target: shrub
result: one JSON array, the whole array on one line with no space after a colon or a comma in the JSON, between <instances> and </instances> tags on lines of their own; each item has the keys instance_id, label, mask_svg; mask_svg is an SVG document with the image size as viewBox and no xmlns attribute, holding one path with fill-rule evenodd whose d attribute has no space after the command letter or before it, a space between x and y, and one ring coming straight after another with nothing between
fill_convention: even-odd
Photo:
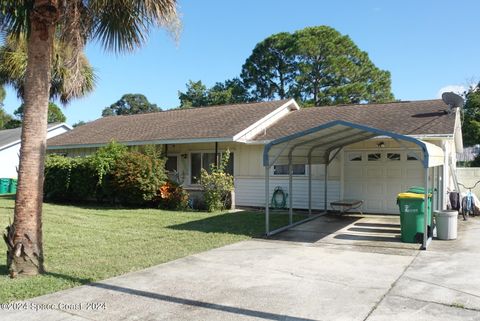
<instances>
[{"instance_id":1,"label":"shrub","mask_svg":"<svg viewBox=\"0 0 480 321\"><path fill-rule=\"evenodd\" d=\"M51 155L47 157L45 167L45 173L44 194L46 199L55 200L65 200L70 201L87 199L94 196L97 186L97 178L95 175L95 171L91 168L90 163L88 158L71 158L55 155Z\"/></svg>"},{"instance_id":2,"label":"shrub","mask_svg":"<svg viewBox=\"0 0 480 321\"><path fill-rule=\"evenodd\" d=\"M180 210L188 208L188 193L176 182L168 180L161 186L157 196L157 203L159 208L166 209L173 209Z\"/></svg>"},{"instance_id":3,"label":"shrub","mask_svg":"<svg viewBox=\"0 0 480 321\"><path fill-rule=\"evenodd\" d=\"M113 142L91 155L83 158L72 158L55 155L50 155L46 158L44 195L47 200L62 201L102 201L106 199L113 201L117 199L124 204L141 205L150 205L166 178L163 159L159 157L154 148L144 148L146 154L131 152L123 145Z\"/></svg>"},{"instance_id":4,"label":"shrub","mask_svg":"<svg viewBox=\"0 0 480 321\"><path fill-rule=\"evenodd\" d=\"M90 166L95 172L95 176L97 179L97 187L95 196L98 201L110 200L111 202L115 202L115 192L112 181L112 174L115 170L115 167L118 160L128 153L128 150L126 146L112 141L112 142L96 151L92 156L88 157Z\"/></svg>"},{"instance_id":5,"label":"shrub","mask_svg":"<svg viewBox=\"0 0 480 321\"><path fill-rule=\"evenodd\" d=\"M204 169L201 170L201 185L204 192L204 199L207 210L211 212L225 209L231 192L234 188L233 176L225 172L226 167L231 153L228 150L223 156L219 166L212 164L209 172Z\"/></svg>"},{"instance_id":6,"label":"shrub","mask_svg":"<svg viewBox=\"0 0 480 321\"><path fill-rule=\"evenodd\" d=\"M164 168L165 164L164 159L158 158L153 158L138 152L131 152L123 155L116 160L112 174L112 185L116 195L122 204L140 205L146 202L153 201L156 196L160 188L166 180L166 176Z\"/></svg>"}]
</instances>

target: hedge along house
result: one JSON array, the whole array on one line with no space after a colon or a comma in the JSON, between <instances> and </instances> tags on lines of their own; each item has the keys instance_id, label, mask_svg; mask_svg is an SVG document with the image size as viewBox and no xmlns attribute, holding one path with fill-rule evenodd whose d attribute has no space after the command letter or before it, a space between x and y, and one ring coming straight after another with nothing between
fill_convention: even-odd
<instances>
[{"instance_id":1,"label":"hedge along house","mask_svg":"<svg viewBox=\"0 0 480 321\"><path fill-rule=\"evenodd\" d=\"M16 179L18 174L19 156L21 144L21 127L18 128L1 130L0 131L0 178L12 178ZM64 123L57 123L53 124L49 124L47 131L47 138L51 138L71 130L73 128Z\"/></svg>"},{"instance_id":2,"label":"hedge along house","mask_svg":"<svg viewBox=\"0 0 480 321\"><path fill-rule=\"evenodd\" d=\"M211 163L217 162L221 154L227 149L232 152L230 170L235 179L235 205L263 207L277 186L295 191L290 207L301 209L325 209L325 203L340 199L364 199L363 211L371 213L398 214L395 195L411 186L424 184L424 155L418 140L441 148L443 157L441 173L435 173L441 180L441 194L438 207L445 207L445 192L454 184L449 174L456 164L456 153L462 149L462 137L458 110L452 110L441 100L411 101L379 104L335 106L300 109L294 100L277 101L174 110L141 115L106 117L76 128L72 131L48 140L48 151L72 156L80 156L89 154L113 140L131 146L137 146L151 144L162 145L168 158L167 169L177 171L184 186L191 191L199 189L198 181L201 168L208 168ZM272 163L264 163L264 152L269 144L296 135L302 135L334 121L342 121L354 125L343 129L346 136L358 136L359 139L348 140L329 162L328 171L328 193L325 199L325 167L323 162L318 161L308 166L308 154L297 155L292 165L292 182L290 186L288 158L281 155ZM335 146L334 141L341 138L324 131L314 135ZM353 131L354 126L361 126L373 130L368 133ZM265 164L268 168L269 188L265 194ZM309 202L309 185L314 196ZM389 134L402 135L394 138ZM399 139L410 136L411 140Z\"/></svg>"}]
</instances>

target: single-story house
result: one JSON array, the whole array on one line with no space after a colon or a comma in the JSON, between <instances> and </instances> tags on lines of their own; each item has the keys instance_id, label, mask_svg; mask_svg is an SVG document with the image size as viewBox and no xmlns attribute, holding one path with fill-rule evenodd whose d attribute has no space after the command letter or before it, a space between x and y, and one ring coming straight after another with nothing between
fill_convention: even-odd
<instances>
[{"instance_id":1,"label":"single-story house","mask_svg":"<svg viewBox=\"0 0 480 321\"><path fill-rule=\"evenodd\" d=\"M454 186L451 171L455 171L456 153L462 150L462 138L459 109L451 108L442 100L404 101L391 103L300 108L294 99L265 102L172 110L148 114L106 117L94 121L48 140L48 152L75 156L88 155L113 140L131 146L152 144L162 145L168 158L167 169L177 171L184 187L190 190L199 190L200 168L208 168L227 148L232 154L229 170L234 176L235 186L234 201L237 206L265 206L266 167L269 171L269 198L277 185L289 190L289 166L284 158L277 159L274 165L265 167L265 150L269 143L337 121L364 126L421 140L442 151L441 184L443 194ZM419 146L390 136L376 135L365 140L360 139L338 151L328 167L328 201L340 199L364 199L363 212L399 214L395 195L411 186L424 184L424 169ZM324 184L325 166L317 163L307 167L307 157L296 157L292 165L294 197L292 203L294 208L309 209L308 190L309 183L314 195L310 206L315 209L324 209ZM336 141L332 133L331 142ZM345 136L348 130L342 130ZM324 141L329 136L323 135Z\"/></svg>"},{"instance_id":2,"label":"single-story house","mask_svg":"<svg viewBox=\"0 0 480 321\"><path fill-rule=\"evenodd\" d=\"M17 170L19 162L19 157L21 142L21 128L19 128L0 130L0 178L17 178ZM56 123L54 124L49 124L47 131L47 138L51 138L64 133L72 129L73 128L64 123Z\"/></svg>"}]
</instances>

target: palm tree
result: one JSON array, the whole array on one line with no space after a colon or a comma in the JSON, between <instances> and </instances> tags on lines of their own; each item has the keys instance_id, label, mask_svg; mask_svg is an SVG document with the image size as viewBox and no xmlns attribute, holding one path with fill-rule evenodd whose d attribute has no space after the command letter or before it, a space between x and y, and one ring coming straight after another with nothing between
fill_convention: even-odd
<instances>
[{"instance_id":1,"label":"palm tree","mask_svg":"<svg viewBox=\"0 0 480 321\"><path fill-rule=\"evenodd\" d=\"M64 42L57 38L54 39L53 51L56 53L52 58L51 73L50 96L50 100L59 99L63 104L67 104L71 99L83 97L94 90L96 78L94 70L83 52L79 52L78 63L79 75L73 74L70 66L73 50ZM0 48L0 85L11 85L16 91L19 98L23 99L25 88L25 77L27 66L27 39L24 34L18 35L11 35L7 36L4 43Z\"/></svg>"},{"instance_id":2,"label":"palm tree","mask_svg":"<svg viewBox=\"0 0 480 321\"><path fill-rule=\"evenodd\" d=\"M35 275L44 271L42 237L42 200L44 163L46 143L47 113L52 74L52 59L55 55L54 48L54 40L57 36L72 51L68 66L71 73L71 84L73 88L80 74L79 65L80 55L87 41L96 39L108 50L119 52L131 51L145 43L149 32L154 27L167 27L174 31L178 25L178 18L176 10L176 0L120 0L116 1L106 0L0 0L0 27L3 33L19 36L23 33L27 35L27 63L24 84L24 95L25 109L22 133L17 195L15 205L14 223L7 229L7 261L11 278L20 275Z\"/></svg>"}]
</instances>

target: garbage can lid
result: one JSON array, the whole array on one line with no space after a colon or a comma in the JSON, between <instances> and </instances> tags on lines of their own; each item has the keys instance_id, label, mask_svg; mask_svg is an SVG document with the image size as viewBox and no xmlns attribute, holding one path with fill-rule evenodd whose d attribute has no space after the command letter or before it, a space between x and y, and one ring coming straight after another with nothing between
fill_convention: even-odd
<instances>
[{"instance_id":1,"label":"garbage can lid","mask_svg":"<svg viewBox=\"0 0 480 321\"><path fill-rule=\"evenodd\" d=\"M403 193L399 193L397 196L398 199L422 199L423 201L425 195L423 194L413 193L409 192L405 192ZM431 194L429 194L429 197L431 197Z\"/></svg>"},{"instance_id":2,"label":"garbage can lid","mask_svg":"<svg viewBox=\"0 0 480 321\"><path fill-rule=\"evenodd\" d=\"M444 210L440 211L434 211L434 216L443 217L457 217L458 215L458 211L454 210Z\"/></svg>"},{"instance_id":3,"label":"garbage can lid","mask_svg":"<svg viewBox=\"0 0 480 321\"><path fill-rule=\"evenodd\" d=\"M412 186L406 191L408 192L420 194L425 194L425 188L421 186ZM431 188L427 191L430 193L432 193L432 189Z\"/></svg>"}]
</instances>

